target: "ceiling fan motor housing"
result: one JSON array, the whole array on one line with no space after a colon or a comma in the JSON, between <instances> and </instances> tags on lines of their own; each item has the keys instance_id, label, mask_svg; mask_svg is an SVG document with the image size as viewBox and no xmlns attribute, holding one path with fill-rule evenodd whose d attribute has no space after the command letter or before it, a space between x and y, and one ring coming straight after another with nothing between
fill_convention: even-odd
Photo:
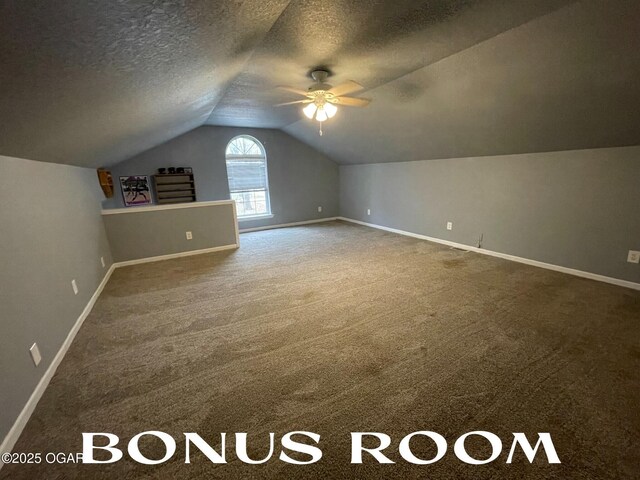
<instances>
[{"instance_id":1,"label":"ceiling fan motor housing","mask_svg":"<svg viewBox=\"0 0 640 480\"><path fill-rule=\"evenodd\" d=\"M328 77L330 73L325 70L315 70L311 72L311 76L317 83L308 88L308 92L326 91L330 90L333 86L324 82Z\"/></svg>"},{"instance_id":2,"label":"ceiling fan motor housing","mask_svg":"<svg viewBox=\"0 0 640 480\"><path fill-rule=\"evenodd\" d=\"M317 82L320 83L324 83L325 81L329 76L329 72L325 70L319 69L311 71L311 78Z\"/></svg>"}]
</instances>

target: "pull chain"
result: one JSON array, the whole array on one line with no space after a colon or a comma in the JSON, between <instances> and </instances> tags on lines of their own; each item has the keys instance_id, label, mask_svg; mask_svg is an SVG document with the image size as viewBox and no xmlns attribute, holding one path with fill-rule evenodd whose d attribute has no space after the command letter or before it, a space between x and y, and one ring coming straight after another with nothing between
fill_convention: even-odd
<instances>
[{"instance_id":1,"label":"pull chain","mask_svg":"<svg viewBox=\"0 0 640 480\"><path fill-rule=\"evenodd\" d=\"M319 135L321 136L323 135L322 126L322 122L319 122L320 127L319 130Z\"/></svg>"}]
</instances>

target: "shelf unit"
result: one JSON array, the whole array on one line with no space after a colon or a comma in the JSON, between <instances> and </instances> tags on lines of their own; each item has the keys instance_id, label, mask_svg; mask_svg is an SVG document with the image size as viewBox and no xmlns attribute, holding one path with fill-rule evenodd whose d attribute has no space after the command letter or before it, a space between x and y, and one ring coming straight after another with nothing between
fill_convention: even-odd
<instances>
[{"instance_id":1,"label":"shelf unit","mask_svg":"<svg viewBox=\"0 0 640 480\"><path fill-rule=\"evenodd\" d=\"M178 174L158 174L153 176L155 190L158 204L187 203L196 201L196 195L194 177L192 173L182 173Z\"/></svg>"}]
</instances>

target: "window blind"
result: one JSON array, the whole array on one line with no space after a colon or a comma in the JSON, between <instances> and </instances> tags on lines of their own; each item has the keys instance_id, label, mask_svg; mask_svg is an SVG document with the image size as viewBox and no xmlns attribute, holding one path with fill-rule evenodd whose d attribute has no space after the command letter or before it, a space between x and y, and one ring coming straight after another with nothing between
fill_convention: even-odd
<instances>
[{"instance_id":1,"label":"window blind","mask_svg":"<svg viewBox=\"0 0 640 480\"><path fill-rule=\"evenodd\" d=\"M266 163L264 158L256 159L227 157L227 170L230 192L233 193L251 190L267 190L267 180Z\"/></svg>"}]
</instances>

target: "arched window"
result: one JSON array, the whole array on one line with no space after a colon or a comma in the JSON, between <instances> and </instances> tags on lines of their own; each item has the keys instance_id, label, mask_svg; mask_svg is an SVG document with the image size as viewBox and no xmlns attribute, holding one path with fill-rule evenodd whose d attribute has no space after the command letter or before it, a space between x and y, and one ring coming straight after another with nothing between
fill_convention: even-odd
<instances>
[{"instance_id":1,"label":"arched window","mask_svg":"<svg viewBox=\"0 0 640 480\"><path fill-rule=\"evenodd\" d=\"M266 153L264 147L257 139L247 135L241 135L232 139L228 144L226 150L226 161L228 180L231 198L236 201L238 218L271 214L268 182Z\"/></svg>"}]
</instances>

